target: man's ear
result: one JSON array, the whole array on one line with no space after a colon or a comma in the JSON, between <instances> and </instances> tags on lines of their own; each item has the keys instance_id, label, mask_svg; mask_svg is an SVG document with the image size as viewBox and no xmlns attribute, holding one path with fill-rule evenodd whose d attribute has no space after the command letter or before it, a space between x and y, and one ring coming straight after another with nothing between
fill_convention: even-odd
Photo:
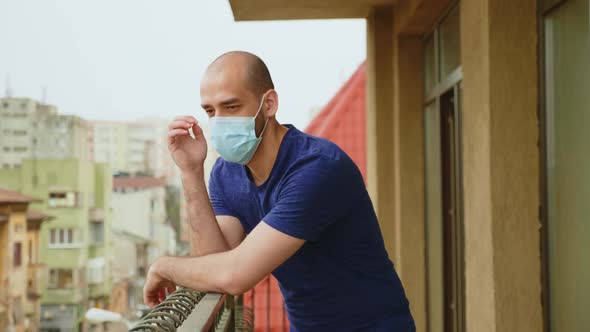
<instances>
[{"instance_id":1,"label":"man's ear","mask_svg":"<svg viewBox=\"0 0 590 332\"><path fill-rule=\"evenodd\" d=\"M263 107L263 111L266 118L270 118L275 116L277 111L278 111L278 96L277 92L273 89L272 89L267 92Z\"/></svg>"}]
</instances>

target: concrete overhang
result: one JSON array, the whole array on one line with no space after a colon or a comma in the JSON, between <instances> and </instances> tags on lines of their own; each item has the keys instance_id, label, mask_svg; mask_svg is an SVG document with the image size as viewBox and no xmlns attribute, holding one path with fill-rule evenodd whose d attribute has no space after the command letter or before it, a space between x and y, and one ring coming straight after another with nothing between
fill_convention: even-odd
<instances>
[{"instance_id":1,"label":"concrete overhang","mask_svg":"<svg viewBox=\"0 0 590 332\"><path fill-rule=\"evenodd\" d=\"M396 4L401 0L229 0L235 21L289 20L318 19L366 18L373 7L391 6Z\"/></svg>"}]
</instances>

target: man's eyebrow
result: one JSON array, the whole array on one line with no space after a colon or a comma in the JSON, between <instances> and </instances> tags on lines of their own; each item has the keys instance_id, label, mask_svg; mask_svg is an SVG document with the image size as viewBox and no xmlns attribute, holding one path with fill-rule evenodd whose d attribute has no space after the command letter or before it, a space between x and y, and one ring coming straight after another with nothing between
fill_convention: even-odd
<instances>
[{"instance_id":1,"label":"man's eyebrow","mask_svg":"<svg viewBox=\"0 0 590 332\"><path fill-rule=\"evenodd\" d=\"M233 98L230 98L221 102L220 101L220 105L225 106L237 103L241 102L240 101L240 99L236 97L231 97ZM200 106L204 109L211 108L212 106L208 104L203 104Z\"/></svg>"},{"instance_id":2,"label":"man's eyebrow","mask_svg":"<svg viewBox=\"0 0 590 332\"><path fill-rule=\"evenodd\" d=\"M239 98L235 97L222 101L220 104L224 106L226 106L232 104L238 103L240 102Z\"/></svg>"}]
</instances>

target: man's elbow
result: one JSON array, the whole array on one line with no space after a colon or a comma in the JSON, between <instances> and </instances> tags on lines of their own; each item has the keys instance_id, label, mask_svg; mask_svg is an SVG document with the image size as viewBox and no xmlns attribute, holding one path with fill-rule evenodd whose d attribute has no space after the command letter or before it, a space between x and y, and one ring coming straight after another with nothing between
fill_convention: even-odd
<instances>
[{"instance_id":1,"label":"man's elbow","mask_svg":"<svg viewBox=\"0 0 590 332\"><path fill-rule=\"evenodd\" d=\"M239 295L244 293L249 290L253 287L252 283L248 281L248 277L246 272L237 270L232 268L233 271L229 271L225 275L221 277L221 287L224 293L231 295Z\"/></svg>"}]
</instances>

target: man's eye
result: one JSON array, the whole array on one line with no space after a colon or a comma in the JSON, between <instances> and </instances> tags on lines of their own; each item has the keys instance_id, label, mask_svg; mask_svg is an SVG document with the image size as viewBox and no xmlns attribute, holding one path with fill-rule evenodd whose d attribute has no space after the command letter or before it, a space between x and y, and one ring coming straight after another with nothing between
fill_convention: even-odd
<instances>
[{"instance_id":1,"label":"man's eye","mask_svg":"<svg viewBox=\"0 0 590 332\"><path fill-rule=\"evenodd\" d=\"M240 106L236 105L230 105L226 107L228 108L227 109L231 110L235 110Z\"/></svg>"}]
</instances>

